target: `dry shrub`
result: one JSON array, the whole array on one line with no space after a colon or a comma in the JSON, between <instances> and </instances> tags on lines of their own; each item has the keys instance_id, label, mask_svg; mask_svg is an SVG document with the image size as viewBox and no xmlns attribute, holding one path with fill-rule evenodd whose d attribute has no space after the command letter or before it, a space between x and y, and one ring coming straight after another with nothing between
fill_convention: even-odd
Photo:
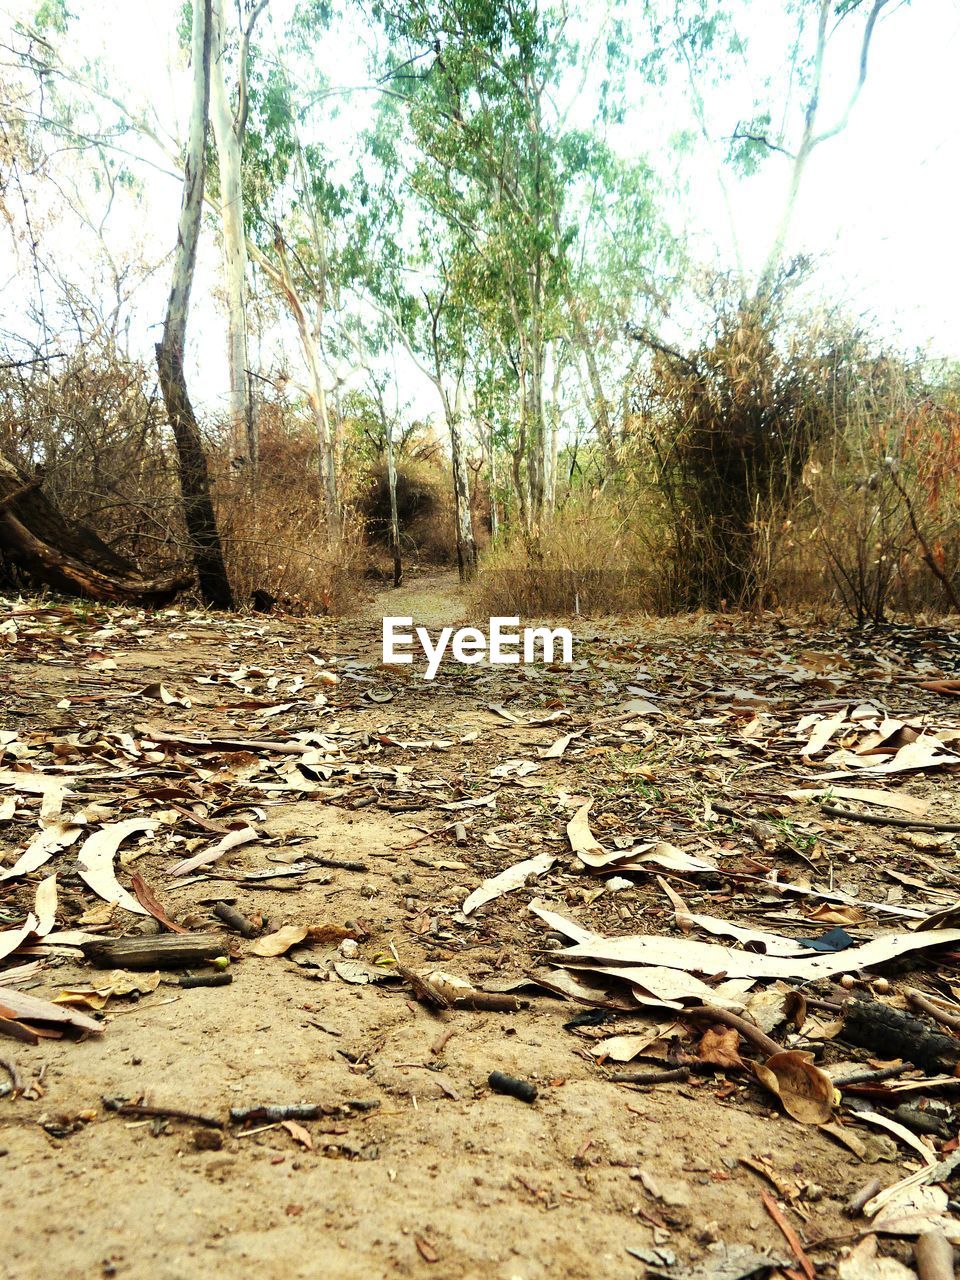
<instances>
[{"instance_id":1,"label":"dry shrub","mask_svg":"<svg viewBox=\"0 0 960 1280\"><path fill-rule=\"evenodd\" d=\"M673 540L674 609L762 606L770 594L771 579L780 555L779 532L784 528L802 469L811 447L834 430L837 379L853 356L856 341L826 322L799 322L786 314L780 292L748 306L721 291L712 330L698 349L686 354L658 345L638 390L639 420L644 430L640 444L651 448L656 459L655 480L666 500Z\"/></svg>"},{"instance_id":2,"label":"dry shrub","mask_svg":"<svg viewBox=\"0 0 960 1280\"><path fill-rule=\"evenodd\" d=\"M404 458L397 463L397 501L402 555L406 561L416 564L423 563L452 564L455 554L455 537L451 480L448 471L439 459ZM365 522L368 536L375 547L387 547L389 543L390 517L390 499L385 465L379 462L369 469L366 483L358 497L356 509Z\"/></svg>"},{"instance_id":3,"label":"dry shrub","mask_svg":"<svg viewBox=\"0 0 960 1280\"><path fill-rule=\"evenodd\" d=\"M108 336L77 347L60 359L20 364L12 357L0 375L0 446L24 467L41 475L46 493L65 515L90 525L109 546L150 572L182 556L183 531L175 461L164 441L164 413L152 370L126 355Z\"/></svg>"},{"instance_id":4,"label":"dry shrub","mask_svg":"<svg viewBox=\"0 0 960 1280\"><path fill-rule=\"evenodd\" d=\"M663 584L655 566L659 560L651 542L658 534L637 500L622 504L608 494L585 494L571 499L555 516L540 538L532 540L517 530L508 531L484 553L472 591L474 610L490 615L532 617L580 613L590 615L659 611L665 606Z\"/></svg>"},{"instance_id":5,"label":"dry shrub","mask_svg":"<svg viewBox=\"0 0 960 1280\"><path fill-rule=\"evenodd\" d=\"M0 446L29 470L39 470L48 496L67 515L90 525L108 544L149 572L172 563L189 563L190 553L184 530L176 459L153 369L127 356L111 339L83 343L59 361L20 364L12 358L0 373ZM287 406L264 400L258 408L261 425L261 470L256 482L232 454L227 435L215 425L207 440L213 495L230 579L241 607L257 588L268 592L287 607L335 613L349 604L362 557L362 527L358 517L348 516L342 542L332 549L325 534L314 435Z\"/></svg>"},{"instance_id":6,"label":"dry shrub","mask_svg":"<svg viewBox=\"0 0 960 1280\"><path fill-rule=\"evenodd\" d=\"M353 602L364 555L362 520L348 512L341 539L334 547L329 544L323 513L322 481L318 470L316 444L312 431L284 406L266 401L259 406L260 466L255 479L224 443L211 450L211 470L216 513L229 577L238 602L247 603L256 591L266 591L284 607L295 611L340 613Z\"/></svg>"},{"instance_id":7,"label":"dry shrub","mask_svg":"<svg viewBox=\"0 0 960 1280\"><path fill-rule=\"evenodd\" d=\"M835 592L845 610L859 623L884 621L889 611L941 610L951 604L949 593L925 560L928 550L939 572L955 581L960 563L960 418L950 393L930 387L922 365L889 355L875 355L848 369L845 384L838 391L837 432L809 460L803 476L807 500L795 510L793 545L781 581L781 598L791 602L824 598Z\"/></svg>"}]
</instances>

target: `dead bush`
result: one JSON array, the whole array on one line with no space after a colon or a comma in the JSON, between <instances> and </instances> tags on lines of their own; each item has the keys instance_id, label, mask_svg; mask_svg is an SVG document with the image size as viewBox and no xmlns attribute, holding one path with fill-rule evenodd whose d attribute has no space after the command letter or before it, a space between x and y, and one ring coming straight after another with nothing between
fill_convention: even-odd
<instances>
[{"instance_id":1,"label":"dead bush","mask_svg":"<svg viewBox=\"0 0 960 1280\"><path fill-rule=\"evenodd\" d=\"M778 534L788 516L809 449L836 430L838 378L858 354L858 335L846 334L827 321L799 321L786 315L782 292L748 306L721 289L710 337L689 354L655 343L652 359L637 388L639 448L651 450L655 459L654 480L664 496L672 529L675 608L762 606L770 594L771 579L780 554Z\"/></svg>"}]
</instances>

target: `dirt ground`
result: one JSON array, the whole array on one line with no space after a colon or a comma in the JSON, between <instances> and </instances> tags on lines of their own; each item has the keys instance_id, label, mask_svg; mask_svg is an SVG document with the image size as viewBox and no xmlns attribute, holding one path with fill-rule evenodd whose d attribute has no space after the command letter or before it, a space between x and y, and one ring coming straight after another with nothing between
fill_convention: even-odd
<instances>
[{"instance_id":1,"label":"dirt ground","mask_svg":"<svg viewBox=\"0 0 960 1280\"><path fill-rule=\"evenodd\" d=\"M689 851L721 848L736 867L798 883L835 886L865 902L933 908L955 900L958 868L953 843L904 843L897 829L833 820L780 794L810 779L792 730L805 713L870 702L881 712L956 727L956 699L919 686L956 670L952 637L937 630L874 634L709 618L655 624L578 621L574 667L445 667L431 685L409 669L380 666L380 618L388 611L434 627L464 616L456 585L446 576L377 597L354 620L218 619L200 613L127 611L0 602L0 769L57 773L72 787L62 813L100 801L112 821L145 815L159 826L124 845L116 867L124 888L138 871L171 917L189 930L218 931L233 959L231 985L182 989L172 971L147 993L113 994L98 1010L91 991L108 980L69 941L69 932L155 934L154 920L105 905L76 874L76 844L33 873L0 883L0 928L21 924L43 876L58 871L57 927L0 964L29 966L15 985L48 1000L84 987L103 1034L0 1043L23 1086L0 1099L0 1274L8 1280L110 1276L174 1280L195 1276L496 1278L502 1280L714 1275L728 1247L746 1244L793 1269L798 1262L763 1198L775 1199L819 1272L829 1277L866 1225L843 1214L845 1200L875 1176L890 1184L918 1165L915 1149L843 1112L860 1155L817 1126L796 1122L746 1071L693 1069L688 1080L641 1088L617 1083L589 1050L599 1036L676 1024L675 1050L694 1052L700 1032L663 1007L577 1020L586 1007L529 987L520 1011L431 1010L395 972L433 965L491 991L536 969L560 942L528 908L534 898L598 934L677 933L673 908L653 872L614 892L573 857L564 829L579 802L592 797L591 829L602 841L662 839ZM800 936L823 930L795 902L749 893L723 873L702 878L666 873L690 908ZM222 900L269 924L350 928L357 941L306 941L283 956L260 956L210 912ZM120 1115L102 1101L117 1098L225 1121L230 1108L321 1102L329 1114L290 1127ZM297 773L288 756L248 746L204 753L150 734L277 743L321 734L326 760ZM542 851L557 862L533 883L463 916L462 901L486 878ZM949 766L882 780L931 803L927 818L958 822L955 774ZM9 868L37 832L39 796L23 793L0 829L0 854ZM171 869L242 819L260 835L194 874L172 879ZM891 980L953 992L958 960L944 953L885 971ZM870 1063L876 1056L828 1040L822 1014L806 1038L825 1045L826 1060ZM495 1069L537 1084L533 1105L487 1087ZM536 762L536 770L490 777L507 760ZM909 1242L889 1236L881 1250L909 1262ZM577 734L559 758L539 754L567 733ZM890 921L868 913L857 938ZM634 698L654 711L617 711Z\"/></svg>"}]
</instances>

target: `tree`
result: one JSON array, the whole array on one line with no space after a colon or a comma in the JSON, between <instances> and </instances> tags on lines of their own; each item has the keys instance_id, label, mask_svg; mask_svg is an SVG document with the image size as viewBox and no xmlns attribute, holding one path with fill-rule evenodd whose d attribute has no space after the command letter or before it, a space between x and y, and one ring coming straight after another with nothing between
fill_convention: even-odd
<instances>
[{"instance_id":1,"label":"tree","mask_svg":"<svg viewBox=\"0 0 960 1280\"><path fill-rule=\"evenodd\" d=\"M186 386L183 363L186 330L204 197L205 149L209 110L212 0L194 0L192 38L193 92L184 174L184 182L171 289L160 343L156 349L159 380L177 449L184 516L203 599L215 608L233 608L233 601L211 497L208 468L200 432Z\"/></svg>"},{"instance_id":2,"label":"tree","mask_svg":"<svg viewBox=\"0 0 960 1280\"><path fill-rule=\"evenodd\" d=\"M247 313L247 257L242 156L249 108L248 69L251 35L269 0L255 0L242 24L237 55L237 86L233 106L227 88L228 35L224 0L212 0L210 75L210 115L216 144L227 310L227 343L230 386L228 396L229 417L235 440L244 443L251 468L256 472L259 450L249 359Z\"/></svg>"}]
</instances>

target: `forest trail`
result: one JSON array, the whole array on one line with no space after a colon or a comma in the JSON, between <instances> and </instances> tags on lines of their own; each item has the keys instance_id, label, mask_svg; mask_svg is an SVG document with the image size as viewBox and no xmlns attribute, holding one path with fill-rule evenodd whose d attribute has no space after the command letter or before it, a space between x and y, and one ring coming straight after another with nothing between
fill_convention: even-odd
<instances>
[{"instance_id":1,"label":"forest trail","mask_svg":"<svg viewBox=\"0 0 960 1280\"><path fill-rule=\"evenodd\" d=\"M5 929L24 920L42 875L59 872L56 929L4 963L41 966L0 979L103 1018L102 1035L2 1044L22 1083L20 1095L0 1098L0 1168L18 1193L0 1222L0 1276L12 1280L103 1275L172 1280L216 1270L223 1275L611 1280L626 1276L714 1276L747 1248L796 1264L762 1197L772 1191L818 1267L861 1227L842 1215L844 1201L874 1175L891 1184L916 1164L916 1150L845 1108L835 1133L792 1120L746 1070L706 1063L702 1035L675 999L627 997L612 977L589 1004L561 1001L541 986L518 987L519 1011L431 1010L397 974L393 953L420 974L436 967L487 991L519 983L564 943L528 907L538 897L573 927L600 935L681 935L664 884L695 910L790 938L824 932L831 902L859 943L899 918L885 911L932 909L956 897L953 845L902 842L886 829L836 821L784 795L805 780L797 723L870 704L878 716L918 716L950 742L958 704L916 682L956 668L949 637L934 632L864 639L773 624L748 628L717 617L651 625L580 621L573 667L443 668L434 682L378 664L379 620L386 609L432 627L457 621L464 608L455 576L444 573L377 596L351 620L270 619L7 604L0 612L3 639L0 797L17 796L0 838L8 868L37 834L40 797L24 789L19 771L43 772L70 785L62 814L99 803L92 827L144 815L158 827L121 847L115 866L125 888L136 871L183 929L219 933L232 958L230 986L181 989L175 972L134 977L92 967L71 944L71 933L156 932L152 921L101 901L77 875L75 846L0 886ZM589 797L592 834L609 851L664 840L682 860L620 872L621 889L573 855L565 827ZM960 817L952 764L874 780L947 820ZM282 955L263 956L210 913L222 901L267 922L267 936L287 926L315 929ZM774 1018L770 1033L791 1046L825 1045L823 1062L855 1064L876 1055L831 1040L831 1014L811 1009L802 1032ZM463 900L491 875L542 854L539 877L464 916ZM298 1123L228 1123L228 1108L320 1102L326 1114ZM613 1071L693 1061L690 1078L646 1089L615 1083ZM188 876L171 875L178 861L208 850L237 822L258 836ZM220 1129L191 1120L116 1115L102 1100L115 1098L212 1118ZM918 970L891 981L949 989L956 960L921 957ZM487 1088L494 1069L536 1083L533 1106ZM597 1047L611 1036L634 1036L643 1056L624 1064ZM813 890L811 901L772 893L773 875ZM313 743L301 766L269 743ZM842 913L834 889L868 905Z\"/></svg>"},{"instance_id":2,"label":"forest trail","mask_svg":"<svg viewBox=\"0 0 960 1280\"><path fill-rule=\"evenodd\" d=\"M386 587L379 590L358 608L355 618L347 620L347 625L367 624L376 628L378 644L383 616L411 616L416 624L433 628L448 625L464 625L467 608L464 589L455 569L422 573L406 573L400 588Z\"/></svg>"}]
</instances>

